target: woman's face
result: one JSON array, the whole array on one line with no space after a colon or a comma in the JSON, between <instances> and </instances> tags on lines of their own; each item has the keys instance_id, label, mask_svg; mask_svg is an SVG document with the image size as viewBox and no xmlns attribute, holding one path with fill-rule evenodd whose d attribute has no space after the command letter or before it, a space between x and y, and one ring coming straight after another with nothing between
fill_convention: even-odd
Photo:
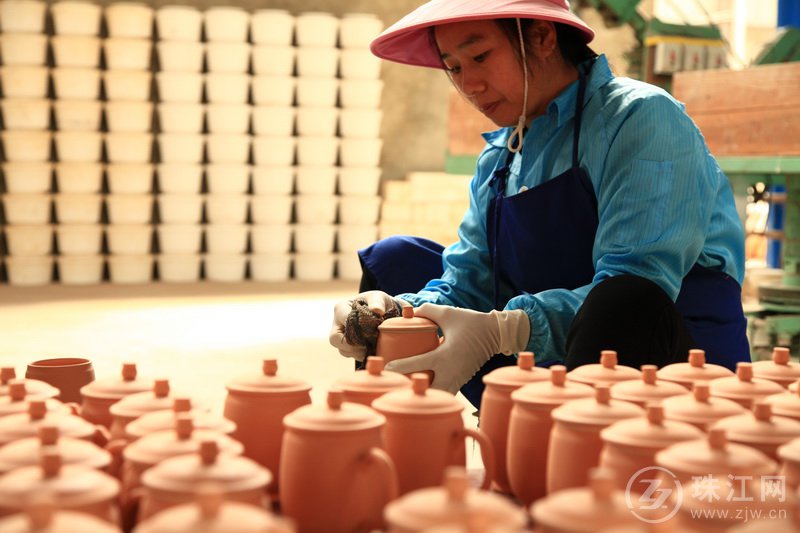
<instances>
[{"instance_id":1,"label":"woman's face","mask_svg":"<svg viewBox=\"0 0 800 533\"><path fill-rule=\"evenodd\" d=\"M522 67L518 58L519 45L514 48L495 21L481 20L446 24L435 28L435 39L445 65L455 85L470 102L499 127L516 125L523 107L524 84ZM536 101L536 91L529 91L527 117L543 104ZM532 78L529 71L529 83Z\"/></svg>"}]
</instances>

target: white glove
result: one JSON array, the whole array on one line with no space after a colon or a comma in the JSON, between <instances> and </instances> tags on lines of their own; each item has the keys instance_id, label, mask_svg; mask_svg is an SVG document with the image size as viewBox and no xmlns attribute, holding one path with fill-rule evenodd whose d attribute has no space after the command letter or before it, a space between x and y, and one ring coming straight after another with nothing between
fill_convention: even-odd
<instances>
[{"instance_id":1,"label":"white glove","mask_svg":"<svg viewBox=\"0 0 800 533\"><path fill-rule=\"evenodd\" d=\"M347 342L344 335L346 320L352 309L352 303L358 299L366 300L368 307L374 312L382 316L388 311L395 310L400 306L407 306L411 304L392 298L389 294L376 290L362 292L352 299L340 301L335 305L333 325L329 335L329 341L331 345L338 349L342 356L353 358L362 362L366 357L367 347L362 344L352 344Z\"/></svg>"},{"instance_id":2,"label":"white glove","mask_svg":"<svg viewBox=\"0 0 800 533\"><path fill-rule=\"evenodd\" d=\"M415 309L415 316L425 317L436 323L443 332L444 340L440 346L427 353L392 361L386 365L385 369L406 374L432 369L434 376L431 387L455 393L476 374L479 369L495 354L500 353L508 355L524 350L529 340L530 332L530 320L523 310L481 312L448 306L426 303Z\"/></svg>"}]
</instances>

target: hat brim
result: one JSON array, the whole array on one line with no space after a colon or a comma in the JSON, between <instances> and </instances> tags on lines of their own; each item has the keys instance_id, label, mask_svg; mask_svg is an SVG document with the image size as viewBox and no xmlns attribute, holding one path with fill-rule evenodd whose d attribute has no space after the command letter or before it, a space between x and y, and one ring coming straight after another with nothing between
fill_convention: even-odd
<instances>
[{"instance_id":1,"label":"hat brim","mask_svg":"<svg viewBox=\"0 0 800 533\"><path fill-rule=\"evenodd\" d=\"M388 28L372 41L370 48L373 54L383 59L404 64L442 69L443 65L436 45L432 38L430 29L436 26L459 22L508 18L522 18L542 20L566 24L578 29L587 44L594 38L594 31L584 22L569 10L547 1L515 0L482 0L440 1L434 0L421 6Z\"/></svg>"}]
</instances>

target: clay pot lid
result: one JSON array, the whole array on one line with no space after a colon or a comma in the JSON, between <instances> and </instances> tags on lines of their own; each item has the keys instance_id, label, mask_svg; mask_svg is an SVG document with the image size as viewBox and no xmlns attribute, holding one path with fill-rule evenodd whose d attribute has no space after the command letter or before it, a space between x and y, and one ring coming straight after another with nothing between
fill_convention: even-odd
<instances>
[{"instance_id":1,"label":"clay pot lid","mask_svg":"<svg viewBox=\"0 0 800 533\"><path fill-rule=\"evenodd\" d=\"M524 405L553 407L575 399L592 397L595 393L590 385L568 381L566 369L563 365L555 365L550 368L550 380L527 384L512 392L511 397L514 403Z\"/></svg>"},{"instance_id":2,"label":"clay pot lid","mask_svg":"<svg viewBox=\"0 0 800 533\"><path fill-rule=\"evenodd\" d=\"M573 488L559 491L535 502L531 508L531 514L535 523L541 527L561 531L594 531L616 526L641 523L631 513L626 504L624 491L616 490L613 474L607 470L596 468L591 471L589 487Z\"/></svg>"},{"instance_id":3,"label":"clay pot lid","mask_svg":"<svg viewBox=\"0 0 800 533\"><path fill-rule=\"evenodd\" d=\"M681 385L673 382L658 380L657 375L658 368L654 365L642 365L641 370L641 380L629 380L615 383L611 388L611 397L615 399L628 401L643 405L649 402L656 401L660 401L666 398L685 394L688 390Z\"/></svg>"},{"instance_id":4,"label":"clay pot lid","mask_svg":"<svg viewBox=\"0 0 800 533\"><path fill-rule=\"evenodd\" d=\"M753 372L752 363L741 362L737 364L736 376L713 379L710 383L710 391L712 395L742 402L751 402L763 398L772 394L777 394L786 391L783 387L774 382L763 379L753 377Z\"/></svg>"},{"instance_id":5,"label":"clay pot lid","mask_svg":"<svg viewBox=\"0 0 800 533\"><path fill-rule=\"evenodd\" d=\"M690 424L665 419L663 406L656 404L649 404L646 408L646 417L621 420L602 430L601 437L604 442L632 447L661 449L678 442L700 439L704 434L701 430Z\"/></svg>"},{"instance_id":6,"label":"clay pot lid","mask_svg":"<svg viewBox=\"0 0 800 533\"><path fill-rule=\"evenodd\" d=\"M396 372L384 370L385 361L383 357L373 356L368 356L366 364L366 369L357 371L339 380L334 384L345 391L359 392L376 393L391 391L395 389L409 387L412 381L406 376Z\"/></svg>"},{"instance_id":7,"label":"clay pot lid","mask_svg":"<svg viewBox=\"0 0 800 533\"><path fill-rule=\"evenodd\" d=\"M40 463L34 466L27 466L13 470L0 477L0 504L4 507L21 507L26 497L35 492L50 492L59 504L65 507L74 507L114 499L118 496L120 487L118 481L109 475L96 469L81 465L71 465L63 464L61 455L55 450L47 450L42 453Z\"/></svg>"},{"instance_id":8,"label":"clay pot lid","mask_svg":"<svg viewBox=\"0 0 800 533\"><path fill-rule=\"evenodd\" d=\"M774 347L771 360L767 361L759 361L752 363L753 369L753 375L758 378L766 379L778 383L783 387L787 387L793 383L800 379L800 363L791 361L790 350L784 347Z\"/></svg>"},{"instance_id":9,"label":"clay pot lid","mask_svg":"<svg viewBox=\"0 0 800 533\"><path fill-rule=\"evenodd\" d=\"M222 490L214 484L206 484L196 490L194 502L175 506L164 510L139 523L136 528L137 533L176 533L193 532L214 533L292 533L296 530L286 521L256 506L233 501L226 501Z\"/></svg>"},{"instance_id":10,"label":"clay pot lid","mask_svg":"<svg viewBox=\"0 0 800 533\"><path fill-rule=\"evenodd\" d=\"M19 439L38 435L38 427L44 425L53 425L57 427L61 436L86 439L90 438L97 432L94 425L79 417L67 413L48 411L45 400L30 400L28 404L28 412L10 415L0 418L0 443L4 443Z\"/></svg>"},{"instance_id":11,"label":"clay pot lid","mask_svg":"<svg viewBox=\"0 0 800 533\"><path fill-rule=\"evenodd\" d=\"M384 320L378 327L379 333L390 331L392 333L414 333L422 331L434 331L438 332L438 325L426 318L415 316L413 307L409 306L403 306L401 311L402 315L399 317L395 317Z\"/></svg>"},{"instance_id":12,"label":"clay pot lid","mask_svg":"<svg viewBox=\"0 0 800 533\"><path fill-rule=\"evenodd\" d=\"M278 363L277 359L264 359L262 363L262 374L250 374L236 378L229 382L226 387L229 392L259 395L263 395L288 394L302 392L307 392L311 390L311 386L307 383L301 380L281 375L278 374Z\"/></svg>"},{"instance_id":13,"label":"clay pot lid","mask_svg":"<svg viewBox=\"0 0 800 533\"><path fill-rule=\"evenodd\" d=\"M351 402L344 402L344 394L342 390L334 388L328 392L326 404L322 405L309 404L298 408L284 417L283 422L285 427L299 430L329 432L348 431L355 431L382 427L385 423L385 417L369 407Z\"/></svg>"},{"instance_id":14,"label":"clay pot lid","mask_svg":"<svg viewBox=\"0 0 800 533\"><path fill-rule=\"evenodd\" d=\"M69 407L54 398L44 398L40 396L27 395L27 381L14 379L8 382L8 394L4 396L0 396L0 417L14 414L23 413L28 411L28 402L32 399L45 399L47 411L70 413Z\"/></svg>"},{"instance_id":15,"label":"clay pot lid","mask_svg":"<svg viewBox=\"0 0 800 533\"><path fill-rule=\"evenodd\" d=\"M463 410L463 404L450 393L429 388L430 380L426 373L412 373L411 380L411 388L400 389L386 393L372 402L372 407L383 414L442 415L440 414L458 413Z\"/></svg>"},{"instance_id":16,"label":"clay pot lid","mask_svg":"<svg viewBox=\"0 0 800 533\"><path fill-rule=\"evenodd\" d=\"M745 474L754 476L765 475L772 475L777 471L778 465L762 452L752 447L727 441L726 429L714 427L709 430L708 434L698 439L678 443L658 452L655 457L657 465L668 469L674 473L680 472L698 476L703 476L712 474L731 475Z\"/></svg>"},{"instance_id":17,"label":"clay pot lid","mask_svg":"<svg viewBox=\"0 0 800 533\"><path fill-rule=\"evenodd\" d=\"M20 378L25 383L27 394L32 397L43 398L54 398L60 394L59 389L45 382L36 379ZM5 396L9 394L9 382L16 379L16 372L14 366L4 366L0 368L0 397Z\"/></svg>"},{"instance_id":18,"label":"clay pot lid","mask_svg":"<svg viewBox=\"0 0 800 533\"><path fill-rule=\"evenodd\" d=\"M734 373L729 369L722 366L709 363L706 363L705 350L693 349L689 351L688 362L684 363L676 363L665 366L658 371L658 378L662 380L675 382L683 385L689 387L696 381L709 381L717 378L734 376Z\"/></svg>"},{"instance_id":19,"label":"clay pot lid","mask_svg":"<svg viewBox=\"0 0 800 533\"><path fill-rule=\"evenodd\" d=\"M273 477L269 471L250 459L243 457L220 453L220 448L216 438L200 441L198 453L177 456L166 459L146 470L142 476L142 483L148 488L176 493L191 494L203 483L216 483L225 493L261 489L266 490L266 486L272 481Z\"/></svg>"},{"instance_id":20,"label":"clay pot lid","mask_svg":"<svg viewBox=\"0 0 800 533\"><path fill-rule=\"evenodd\" d=\"M82 387L80 392L85 397L110 400L119 400L129 395L152 390L154 383L152 379L139 377L136 363L123 363L120 376L96 380Z\"/></svg>"},{"instance_id":21,"label":"clay pot lid","mask_svg":"<svg viewBox=\"0 0 800 533\"><path fill-rule=\"evenodd\" d=\"M533 352L522 351L518 353L516 365L498 368L490 372L483 377L483 382L489 386L495 386L507 388L518 388L529 383L544 381L549 381L550 377L550 370L543 368L539 368L535 366L535 360Z\"/></svg>"},{"instance_id":22,"label":"clay pot lid","mask_svg":"<svg viewBox=\"0 0 800 533\"><path fill-rule=\"evenodd\" d=\"M762 401L756 403L753 410L745 413L720 420L714 424L714 428L725 429L728 440L751 445L776 445L783 444L795 438L800 437L800 421L780 416L773 416L770 404Z\"/></svg>"},{"instance_id":23,"label":"clay pot lid","mask_svg":"<svg viewBox=\"0 0 800 533\"><path fill-rule=\"evenodd\" d=\"M58 427L53 425L43 425L38 427L38 436L25 438L13 441L0 448L0 473L9 471L15 468L37 465L43 451L49 450L58 452L63 464L78 464L97 469L105 469L111 462L111 453L86 440L69 437L60 437Z\"/></svg>"},{"instance_id":24,"label":"clay pot lid","mask_svg":"<svg viewBox=\"0 0 800 533\"><path fill-rule=\"evenodd\" d=\"M613 384L621 381L634 380L641 380L641 374L640 370L618 364L617 352L610 350L603 350L601 353L600 363L583 365L574 369L568 373L567 379L574 382L582 383L594 386L599 383L604 383Z\"/></svg>"},{"instance_id":25,"label":"clay pot lid","mask_svg":"<svg viewBox=\"0 0 800 533\"><path fill-rule=\"evenodd\" d=\"M599 384L595 389L595 396L591 398L578 399L569 401L552 411L552 417L555 421L588 426L596 426L605 427L617 421L625 419L644 416L645 412L642 408L632 403L620 400L611 400L610 387L606 384Z\"/></svg>"},{"instance_id":26,"label":"clay pot lid","mask_svg":"<svg viewBox=\"0 0 800 533\"><path fill-rule=\"evenodd\" d=\"M692 392L678 396L672 396L661 401L664 410L664 414L667 419L676 420L704 426L709 423L728 417L746 413L747 409L737 402L723 398L711 397L708 382L697 381Z\"/></svg>"},{"instance_id":27,"label":"clay pot lid","mask_svg":"<svg viewBox=\"0 0 800 533\"><path fill-rule=\"evenodd\" d=\"M172 408L174 401L174 397L171 392L169 380L165 379L155 379L153 383L153 387L148 391L131 394L127 396L110 406L109 411L113 416L117 416L129 418L137 418L142 415L150 412Z\"/></svg>"},{"instance_id":28,"label":"clay pot lid","mask_svg":"<svg viewBox=\"0 0 800 533\"><path fill-rule=\"evenodd\" d=\"M481 514L491 519L490 524L497 526L510 526L519 531L523 529L527 521L524 511L505 497L491 492L478 490L470 487L466 469L462 466L449 466L445 471L443 486L426 488L413 491L389 503L384 510L384 517L389 524L405 531L421 531L432 526L444 524L467 524L472 515Z\"/></svg>"},{"instance_id":29,"label":"clay pot lid","mask_svg":"<svg viewBox=\"0 0 800 533\"><path fill-rule=\"evenodd\" d=\"M205 409L193 408L191 399L187 397L175 397L171 409L157 410L143 415L125 426L125 434L134 440L158 431L169 430L175 430L177 426L177 418L179 414L187 414L191 419L194 428L210 430L225 434L231 434L236 428L236 424L228 419L210 413Z\"/></svg>"},{"instance_id":30,"label":"clay pot lid","mask_svg":"<svg viewBox=\"0 0 800 533\"><path fill-rule=\"evenodd\" d=\"M800 394L796 391L787 391L783 393L771 395L762 400L772 405L772 413L776 415L789 417L800 420Z\"/></svg>"},{"instance_id":31,"label":"clay pot lid","mask_svg":"<svg viewBox=\"0 0 800 533\"><path fill-rule=\"evenodd\" d=\"M201 443L205 441L216 441L219 452L229 455L242 455L244 447L241 443L223 434L211 430L195 428L192 416L186 413L182 413L175 417L175 428L170 430L164 430L145 435L131 443L124 449L123 454L126 460L147 465L154 465L165 459L186 454L195 454L199 452Z\"/></svg>"},{"instance_id":32,"label":"clay pot lid","mask_svg":"<svg viewBox=\"0 0 800 533\"><path fill-rule=\"evenodd\" d=\"M121 533L120 529L107 521L86 513L59 509L51 494L45 493L31 496L25 501L23 512L0 519L0 531L26 533L74 533L78 531L82 533Z\"/></svg>"}]
</instances>

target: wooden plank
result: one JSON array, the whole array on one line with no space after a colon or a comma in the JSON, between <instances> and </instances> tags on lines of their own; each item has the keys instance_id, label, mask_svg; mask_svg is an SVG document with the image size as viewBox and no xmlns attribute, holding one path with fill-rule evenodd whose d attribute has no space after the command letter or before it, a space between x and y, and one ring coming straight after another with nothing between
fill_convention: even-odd
<instances>
[{"instance_id":1,"label":"wooden plank","mask_svg":"<svg viewBox=\"0 0 800 533\"><path fill-rule=\"evenodd\" d=\"M673 78L672 93L677 99L685 104L689 114L743 110L753 110L780 107L800 107L800 62L759 66L737 71L733 70L710 70L678 72Z\"/></svg>"},{"instance_id":2,"label":"wooden plank","mask_svg":"<svg viewBox=\"0 0 800 533\"><path fill-rule=\"evenodd\" d=\"M800 107L795 108L733 111L728 113L696 113L690 115L703 134L711 152L714 156L731 155L800 155Z\"/></svg>"},{"instance_id":3,"label":"wooden plank","mask_svg":"<svg viewBox=\"0 0 800 533\"><path fill-rule=\"evenodd\" d=\"M497 130L498 127L470 104L452 87L449 96L448 141L448 154L453 155L476 155L480 153L486 144L480 133Z\"/></svg>"}]
</instances>

